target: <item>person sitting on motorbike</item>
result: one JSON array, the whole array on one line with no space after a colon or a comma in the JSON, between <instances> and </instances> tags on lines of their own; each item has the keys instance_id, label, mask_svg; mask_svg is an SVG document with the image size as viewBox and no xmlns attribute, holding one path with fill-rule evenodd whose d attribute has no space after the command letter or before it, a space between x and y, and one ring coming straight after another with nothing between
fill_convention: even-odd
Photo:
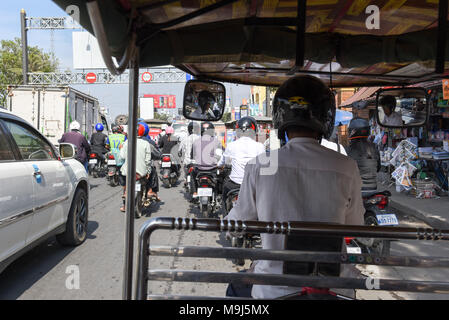
<instances>
[{"instance_id":1,"label":"person sitting on motorbike","mask_svg":"<svg viewBox=\"0 0 449 320\"><path fill-rule=\"evenodd\" d=\"M92 134L90 141L92 152L96 153L100 158L102 163L103 161L104 163L104 154L107 153L106 144L107 139L108 137L107 135L103 133L104 128L103 124L99 123L97 123L95 127L96 132Z\"/></svg>"},{"instance_id":2,"label":"person sitting on motorbike","mask_svg":"<svg viewBox=\"0 0 449 320\"><path fill-rule=\"evenodd\" d=\"M91 150L91 147L84 135L80 133L80 124L76 121L72 121L69 126L70 131L63 134L61 138L57 141L60 143L69 143L74 144L77 148L77 153L75 157L78 161L82 163L88 173L88 156Z\"/></svg>"},{"instance_id":3,"label":"person sitting on motorbike","mask_svg":"<svg viewBox=\"0 0 449 320\"><path fill-rule=\"evenodd\" d=\"M380 169L381 165L379 152L375 144L367 140L370 133L370 126L367 120L360 118L353 118L348 126L349 144L348 156L355 160L357 162L362 182L362 191L373 191L377 190L377 173Z\"/></svg>"},{"instance_id":4,"label":"person sitting on motorbike","mask_svg":"<svg viewBox=\"0 0 449 320\"><path fill-rule=\"evenodd\" d=\"M225 180L223 187L223 193L222 197L223 201L223 207L225 207L227 194L231 189L239 189L243 179L245 166L252 159L265 152L265 148L263 144L255 141L257 130L257 123L255 119L251 117L243 117L237 122L235 127L238 139L228 144L218 164L219 167L223 167L227 163L231 162L232 166L232 170L229 176Z\"/></svg>"},{"instance_id":5,"label":"person sitting on motorbike","mask_svg":"<svg viewBox=\"0 0 449 320\"><path fill-rule=\"evenodd\" d=\"M201 119L205 120L214 119L216 118L216 115L213 110L213 107L216 101L214 95L210 92L206 90L202 90L198 95L198 102L199 108L196 109L190 116L195 119Z\"/></svg>"},{"instance_id":6,"label":"person sitting on motorbike","mask_svg":"<svg viewBox=\"0 0 449 320\"><path fill-rule=\"evenodd\" d=\"M141 123L137 127L136 155L136 173L142 177L148 179L151 172L151 145L146 141L142 138L145 132L145 128ZM122 144L120 146L120 157L125 160L125 161L121 168L120 173L119 180L120 184L124 187L123 197L124 201L120 211L125 212L126 179L128 163L128 144L129 140L127 140ZM151 189L148 192L147 196L150 197L154 195Z\"/></svg>"},{"instance_id":7,"label":"person sitting on motorbike","mask_svg":"<svg viewBox=\"0 0 449 320\"><path fill-rule=\"evenodd\" d=\"M322 81L315 77L307 75L293 77L284 82L276 92L273 102L273 124L280 140L288 140L286 144L279 149L271 151L268 158L264 155L260 155L247 163L237 202L225 219L236 220L282 221L299 221L362 225L365 211L360 191L361 183L356 162L349 158L320 145L321 137L328 138L333 130L336 109L334 95ZM302 288L275 286L253 285L250 295L255 298L270 299L301 291ZM263 261L255 262L254 273L282 274L284 265L282 261ZM286 239L286 235L261 234L262 245L263 249L282 250ZM227 295L244 296L245 293L235 292L233 284L229 285Z\"/></svg>"},{"instance_id":8,"label":"person sitting on motorbike","mask_svg":"<svg viewBox=\"0 0 449 320\"><path fill-rule=\"evenodd\" d=\"M112 152L117 151L119 150L119 146L124 143L127 139L127 137L123 134L123 130L119 130L121 126L114 124L111 127L112 133L107 137L106 142L106 149L108 149Z\"/></svg>"},{"instance_id":9,"label":"person sitting on motorbike","mask_svg":"<svg viewBox=\"0 0 449 320\"><path fill-rule=\"evenodd\" d=\"M164 123L161 127L161 131L158 135L157 137L157 141L156 141L158 145L159 148L161 148L162 138L165 136L166 132L166 128L169 127L165 124Z\"/></svg>"},{"instance_id":10,"label":"person sitting on motorbike","mask_svg":"<svg viewBox=\"0 0 449 320\"><path fill-rule=\"evenodd\" d=\"M201 123L201 137L197 139L193 144L192 150L194 163L195 161L194 169L192 172L191 186L193 193L193 197L197 197L197 185L196 178L199 171L209 171L217 168L217 163L221 156L222 150L222 146L220 141L215 137L214 127L212 123L208 121ZM218 152L220 156L216 156Z\"/></svg>"},{"instance_id":11,"label":"person sitting on motorbike","mask_svg":"<svg viewBox=\"0 0 449 320\"><path fill-rule=\"evenodd\" d=\"M191 121L188 125L188 136L183 139L180 144L179 152L179 156L183 156L183 161L185 174L187 178L189 167L194 164L194 160L192 156L192 148L193 144L200 136L200 127L198 123Z\"/></svg>"},{"instance_id":12,"label":"person sitting on motorbike","mask_svg":"<svg viewBox=\"0 0 449 320\"><path fill-rule=\"evenodd\" d=\"M180 170L180 162L177 155L178 153L177 146L179 142L177 138L173 136L174 132L174 131L173 127L169 126L165 129L165 134L162 138L160 145L161 153L164 154L170 154L172 159L172 167L173 165L175 169L178 174L179 174Z\"/></svg>"}]
</instances>

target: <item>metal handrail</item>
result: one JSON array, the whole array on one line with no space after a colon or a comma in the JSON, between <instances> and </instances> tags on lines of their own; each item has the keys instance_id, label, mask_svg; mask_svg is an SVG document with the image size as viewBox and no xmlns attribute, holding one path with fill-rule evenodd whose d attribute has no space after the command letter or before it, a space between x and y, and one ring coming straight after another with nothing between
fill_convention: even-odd
<instances>
[{"instance_id":1,"label":"metal handrail","mask_svg":"<svg viewBox=\"0 0 449 320\"><path fill-rule=\"evenodd\" d=\"M209 219L197 219L165 217L157 217L149 220L141 227L139 235L138 268L136 294L136 299L147 299L148 281L157 279L178 281L213 282L217 280L221 282L228 282L232 279L242 280L244 276L246 283L263 283L272 285L278 283L289 285L295 284L301 286L308 285L318 287L366 289L365 279L356 279L333 277L318 277L283 275L195 272L185 271L181 273L171 270L149 270L149 254L164 251L150 246L150 237L153 231L160 229L171 230L191 230L224 232L228 231L233 232L263 233L285 235L358 237L417 240L449 240L449 230L415 228L343 225L324 223L300 222L278 222L244 221ZM449 282L412 281L396 280L379 280L381 290L433 292L449 292ZM421 258L421 263L414 257L403 257L412 258L409 266L413 266L413 262L422 267L427 263L446 267L448 260L442 257L440 261L426 257ZM406 260L400 261L400 257L392 257L391 261L387 259L382 260L387 263L406 263ZM255 256L259 254L255 249L239 249L248 251L243 254ZM217 252L226 252L227 249L213 248ZM265 255L275 253L259 253ZM202 249L195 253L197 255ZM214 254L207 254L209 257Z\"/></svg>"}]
</instances>

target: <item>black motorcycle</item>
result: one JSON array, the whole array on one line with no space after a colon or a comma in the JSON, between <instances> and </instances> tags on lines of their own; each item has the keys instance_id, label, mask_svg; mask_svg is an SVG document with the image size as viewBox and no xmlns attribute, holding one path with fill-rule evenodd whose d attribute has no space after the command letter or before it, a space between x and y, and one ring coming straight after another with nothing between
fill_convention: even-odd
<instances>
[{"instance_id":1,"label":"black motorcycle","mask_svg":"<svg viewBox=\"0 0 449 320\"><path fill-rule=\"evenodd\" d=\"M89 156L88 170L89 174L95 178L96 178L103 173L104 169L104 161L102 157L99 153L93 152L91 152Z\"/></svg>"},{"instance_id":2,"label":"black motorcycle","mask_svg":"<svg viewBox=\"0 0 449 320\"><path fill-rule=\"evenodd\" d=\"M143 177L136 173L136 177L135 200L135 218L137 219L141 217L143 213L143 212L146 208L150 207L151 203L157 201L156 196L154 196L148 197L148 179L147 177Z\"/></svg>"},{"instance_id":3,"label":"black motorcycle","mask_svg":"<svg viewBox=\"0 0 449 320\"><path fill-rule=\"evenodd\" d=\"M211 216L211 214L216 212L219 205L219 201L221 198L219 191L219 185L218 178L217 169L213 169L209 170L199 170L196 176L198 201L199 203L200 211L204 218L207 218Z\"/></svg>"},{"instance_id":4,"label":"black motorcycle","mask_svg":"<svg viewBox=\"0 0 449 320\"><path fill-rule=\"evenodd\" d=\"M177 181L179 177L179 170L178 165L174 164L172 160L172 155L170 154L164 154L162 155L161 166L161 176L160 178L163 183L164 187L169 188L176 185Z\"/></svg>"},{"instance_id":5,"label":"black motorcycle","mask_svg":"<svg viewBox=\"0 0 449 320\"><path fill-rule=\"evenodd\" d=\"M119 173L120 167L117 166L117 163L115 157L110 153L109 152L106 156L107 166L108 170L107 171L107 179L110 185L110 186L114 187L118 185L119 183Z\"/></svg>"}]
</instances>

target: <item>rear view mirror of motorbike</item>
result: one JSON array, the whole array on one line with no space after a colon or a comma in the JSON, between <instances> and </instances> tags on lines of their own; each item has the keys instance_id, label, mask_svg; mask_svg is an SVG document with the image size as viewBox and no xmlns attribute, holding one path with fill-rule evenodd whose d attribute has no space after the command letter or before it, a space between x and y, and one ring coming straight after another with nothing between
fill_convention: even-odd
<instances>
[{"instance_id":1,"label":"rear view mirror of motorbike","mask_svg":"<svg viewBox=\"0 0 449 320\"><path fill-rule=\"evenodd\" d=\"M418 87L412 88L397 88L380 90L377 94L376 105L376 111L377 122L380 126L390 128L398 128L417 127L424 126L427 122L429 110L429 98L425 89Z\"/></svg>"},{"instance_id":2,"label":"rear view mirror of motorbike","mask_svg":"<svg viewBox=\"0 0 449 320\"><path fill-rule=\"evenodd\" d=\"M225 106L226 92L224 85L218 82L198 80L189 80L186 84L184 89L183 112L184 117L191 120L200 120L217 121L221 119L223 115Z\"/></svg>"}]
</instances>

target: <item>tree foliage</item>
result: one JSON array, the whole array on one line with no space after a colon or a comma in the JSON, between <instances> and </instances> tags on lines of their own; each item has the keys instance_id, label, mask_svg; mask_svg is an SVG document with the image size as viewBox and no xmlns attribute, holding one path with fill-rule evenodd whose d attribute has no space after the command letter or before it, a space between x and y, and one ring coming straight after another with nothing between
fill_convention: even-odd
<instances>
[{"instance_id":1,"label":"tree foliage","mask_svg":"<svg viewBox=\"0 0 449 320\"><path fill-rule=\"evenodd\" d=\"M225 123L231 121L232 116L231 113L227 112L228 113L224 113L222 118L221 121Z\"/></svg>"},{"instance_id":2,"label":"tree foliage","mask_svg":"<svg viewBox=\"0 0 449 320\"><path fill-rule=\"evenodd\" d=\"M165 114L160 114L156 112L154 114L154 119L162 120L166 121L167 119L168 121L169 115Z\"/></svg>"},{"instance_id":3,"label":"tree foliage","mask_svg":"<svg viewBox=\"0 0 449 320\"><path fill-rule=\"evenodd\" d=\"M17 38L13 40L0 40L0 105L5 106L8 92L6 87L9 85L18 85L23 84L22 67L22 54L21 39ZM52 53L46 53L36 45L32 47L28 47L28 64L29 72L54 72L57 70L59 63Z\"/></svg>"}]
</instances>

